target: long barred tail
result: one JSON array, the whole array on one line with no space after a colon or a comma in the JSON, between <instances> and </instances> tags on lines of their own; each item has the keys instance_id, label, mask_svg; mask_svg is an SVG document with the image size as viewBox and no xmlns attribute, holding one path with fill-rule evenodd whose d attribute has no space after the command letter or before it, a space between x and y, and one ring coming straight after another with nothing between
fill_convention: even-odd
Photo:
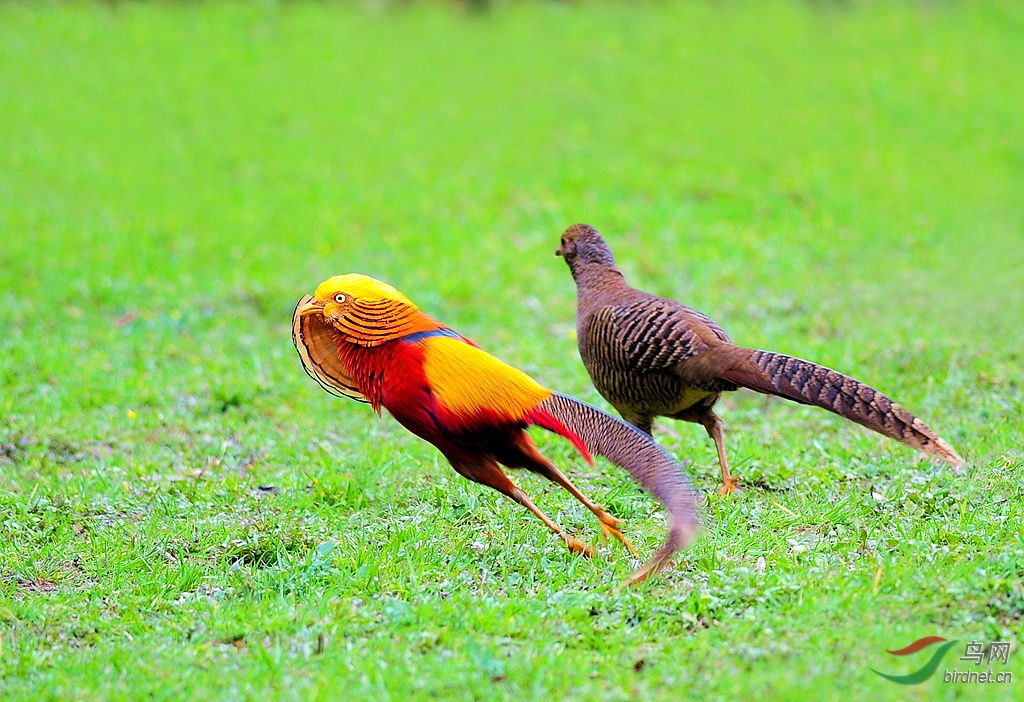
<instances>
[{"instance_id":1,"label":"long barred tail","mask_svg":"<svg viewBox=\"0 0 1024 702\"><path fill-rule=\"evenodd\" d=\"M695 491L682 469L688 463L681 465L672 460L646 433L594 407L565 395L553 393L551 397L539 404L539 408L548 413L580 438L589 451L603 456L629 473L633 479L664 504L670 516L669 534L665 544L651 561L631 576L629 584L641 582L664 567L673 553L689 544L694 538L698 522Z\"/></svg>"},{"instance_id":2,"label":"long barred tail","mask_svg":"<svg viewBox=\"0 0 1024 702\"><path fill-rule=\"evenodd\" d=\"M954 449L919 419L881 393L855 379L814 363L781 354L751 349L748 363L720 374L724 380L764 393L778 395L800 403L813 405L826 409L884 435L958 466L965 463Z\"/></svg>"}]
</instances>

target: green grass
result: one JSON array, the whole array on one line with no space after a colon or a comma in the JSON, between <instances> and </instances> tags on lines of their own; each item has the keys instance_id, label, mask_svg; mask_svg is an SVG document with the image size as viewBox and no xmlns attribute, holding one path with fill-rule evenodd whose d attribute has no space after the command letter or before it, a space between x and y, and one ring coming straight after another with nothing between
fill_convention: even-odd
<instances>
[{"instance_id":1,"label":"green grass","mask_svg":"<svg viewBox=\"0 0 1024 702\"><path fill-rule=\"evenodd\" d=\"M895 686L869 670L911 671L926 654L899 661L883 652L925 635L1015 642L1008 669L1024 677L1017 649L1024 630L1024 379L1021 322L1024 317L1024 12L1006 3L519 3L480 13L431 4L382 10L343 4L0 4L0 697L7 699L745 699L992 699L1024 696L1024 684ZM732 501L708 496L701 539L648 588L613 590L636 565L615 543L590 562L575 558L522 508L457 476L435 450L361 405L329 397L303 374L288 337L292 304L328 275L356 270L385 278L437 316L550 386L599 403L574 349L572 279L553 251L564 226L582 219L605 232L634 283L711 313L741 343L800 355L859 376L916 411L970 460L961 475L819 410L737 393L722 408L733 462L749 486ZM661 510L618 469L585 467L564 442L537 433L538 441L595 500L626 520L626 533L646 556L664 535ZM674 424L658 440L682 459L705 494L717 488L715 451L699 426ZM589 541L598 539L595 521L562 493L529 476L516 476L544 510ZM965 669L959 644L940 667Z\"/></svg>"}]
</instances>

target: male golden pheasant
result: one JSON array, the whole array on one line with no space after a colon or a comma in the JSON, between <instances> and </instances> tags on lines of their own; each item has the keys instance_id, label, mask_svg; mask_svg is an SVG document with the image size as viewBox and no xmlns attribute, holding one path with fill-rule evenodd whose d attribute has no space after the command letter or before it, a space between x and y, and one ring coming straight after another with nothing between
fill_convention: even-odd
<instances>
[{"instance_id":1,"label":"male golden pheasant","mask_svg":"<svg viewBox=\"0 0 1024 702\"><path fill-rule=\"evenodd\" d=\"M879 392L852 378L813 363L785 355L735 346L720 326L707 316L673 300L654 296L631 287L617 267L610 247L593 227L577 223L564 232L556 254L565 258L577 286L577 330L580 355L597 390L630 423L650 434L654 417L661 416L702 424L715 443L722 475L722 494L732 493L736 479L730 474L723 441L722 422L712 409L723 393L741 387L821 407L954 465L964 462L952 447L915 416Z\"/></svg>"},{"instance_id":2,"label":"male golden pheasant","mask_svg":"<svg viewBox=\"0 0 1024 702\"><path fill-rule=\"evenodd\" d=\"M402 426L437 447L461 476L493 488L529 509L574 552L592 556L594 551L556 525L500 470L499 463L511 468L525 468L565 488L598 517L603 533L613 535L635 553L618 528L620 522L585 497L552 462L543 456L524 429L533 424L569 439L589 463L593 452L628 470L631 476L666 506L671 521L668 539L654 559L633 574L628 583L640 582L663 567L673 552L692 541L697 521L694 492L679 466L645 433L591 406L545 388L524 373L494 358L454 331L418 309L416 305L390 285L357 273L329 278L297 303L293 318L293 340L305 370L328 392L369 403L378 414L385 407Z\"/></svg>"}]
</instances>

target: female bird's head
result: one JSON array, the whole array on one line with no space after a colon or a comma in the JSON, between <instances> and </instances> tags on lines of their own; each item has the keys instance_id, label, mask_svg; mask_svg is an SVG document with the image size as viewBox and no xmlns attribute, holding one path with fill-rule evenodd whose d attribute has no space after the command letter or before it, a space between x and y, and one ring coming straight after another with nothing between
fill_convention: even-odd
<instances>
[{"instance_id":1,"label":"female bird's head","mask_svg":"<svg viewBox=\"0 0 1024 702\"><path fill-rule=\"evenodd\" d=\"M574 224L566 229L561 238L561 244L555 252L556 256L561 256L565 259L571 270L575 271L580 264L593 263L610 267L615 267L614 257L610 248L595 228L585 224Z\"/></svg>"},{"instance_id":2,"label":"female bird's head","mask_svg":"<svg viewBox=\"0 0 1024 702\"><path fill-rule=\"evenodd\" d=\"M391 285L365 275L352 273L328 278L316 288L314 295L303 297L295 310L296 319L312 317L323 321L341 333L341 340L369 347L376 346L409 333L415 333L431 319L419 311L415 304Z\"/></svg>"}]
</instances>

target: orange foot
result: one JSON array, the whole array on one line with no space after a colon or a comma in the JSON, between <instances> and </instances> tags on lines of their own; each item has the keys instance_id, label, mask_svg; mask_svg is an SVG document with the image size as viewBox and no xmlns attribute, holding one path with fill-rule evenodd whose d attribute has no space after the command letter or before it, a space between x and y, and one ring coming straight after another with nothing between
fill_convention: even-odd
<instances>
[{"instance_id":1,"label":"orange foot","mask_svg":"<svg viewBox=\"0 0 1024 702\"><path fill-rule=\"evenodd\" d=\"M574 537L565 534L563 537L570 551L575 554L581 554L587 558L591 558L596 555L596 551L590 546L585 544Z\"/></svg>"},{"instance_id":2,"label":"orange foot","mask_svg":"<svg viewBox=\"0 0 1024 702\"><path fill-rule=\"evenodd\" d=\"M623 521L605 514L600 519L600 526L604 537L612 536L622 543L634 557L638 556L636 550L628 540L622 533L618 527Z\"/></svg>"},{"instance_id":3,"label":"orange foot","mask_svg":"<svg viewBox=\"0 0 1024 702\"><path fill-rule=\"evenodd\" d=\"M738 478L730 476L723 478L723 484L717 494L721 496L730 495L734 493L736 484L739 482Z\"/></svg>"}]
</instances>

